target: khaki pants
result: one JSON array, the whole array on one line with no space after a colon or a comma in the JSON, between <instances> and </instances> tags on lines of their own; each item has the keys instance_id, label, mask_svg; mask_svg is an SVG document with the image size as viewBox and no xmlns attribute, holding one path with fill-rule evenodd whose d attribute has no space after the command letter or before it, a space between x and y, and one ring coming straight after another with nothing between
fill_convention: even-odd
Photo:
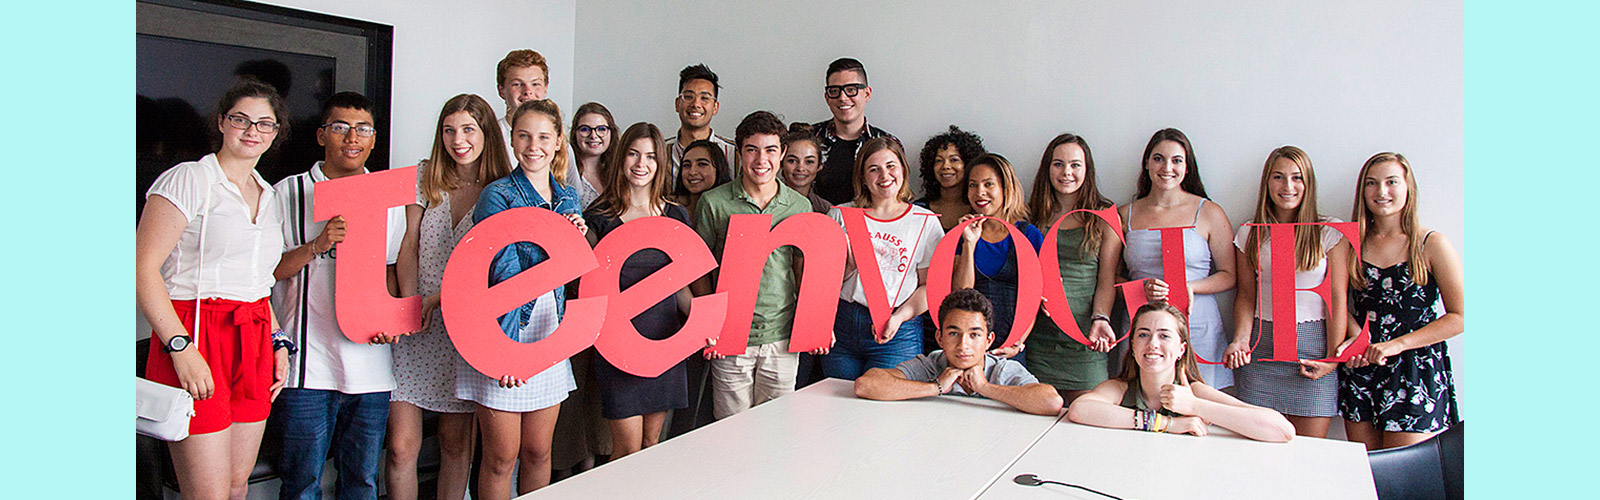
<instances>
[{"instance_id":1,"label":"khaki pants","mask_svg":"<svg viewBox=\"0 0 1600 500\"><path fill-rule=\"evenodd\" d=\"M727 357L710 361L713 386L714 416L719 420L794 391L799 354L788 352L789 341L785 340L769 344L748 347L745 354Z\"/></svg>"}]
</instances>

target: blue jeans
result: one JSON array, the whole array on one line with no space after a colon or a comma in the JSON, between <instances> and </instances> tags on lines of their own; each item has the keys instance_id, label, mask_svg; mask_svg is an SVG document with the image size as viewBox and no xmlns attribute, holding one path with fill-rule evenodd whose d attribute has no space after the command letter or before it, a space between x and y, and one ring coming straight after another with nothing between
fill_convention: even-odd
<instances>
[{"instance_id":1,"label":"blue jeans","mask_svg":"<svg viewBox=\"0 0 1600 500\"><path fill-rule=\"evenodd\" d=\"M287 388L280 393L274 415L283 421L283 444L279 464L281 479L280 499L320 499L322 495L320 476L327 458L334 458L337 472L336 497L341 500L377 499L377 475L380 467L389 406L389 392L346 394L337 391Z\"/></svg>"},{"instance_id":2,"label":"blue jeans","mask_svg":"<svg viewBox=\"0 0 1600 500\"><path fill-rule=\"evenodd\" d=\"M878 344L872 334L872 322L869 310L863 305L841 300L837 310L834 326L835 344L828 354L820 359L825 377L854 380L871 368L891 368L922 353L922 332L920 316L901 324L894 337L888 343Z\"/></svg>"}]
</instances>

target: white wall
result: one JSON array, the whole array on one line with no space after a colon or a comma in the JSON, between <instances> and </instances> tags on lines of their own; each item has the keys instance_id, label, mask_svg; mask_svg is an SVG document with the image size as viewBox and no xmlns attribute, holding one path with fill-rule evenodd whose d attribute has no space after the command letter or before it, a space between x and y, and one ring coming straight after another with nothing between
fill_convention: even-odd
<instances>
[{"instance_id":1,"label":"white wall","mask_svg":"<svg viewBox=\"0 0 1600 500\"><path fill-rule=\"evenodd\" d=\"M1262 162L1273 147L1291 143L1307 149L1317 167L1321 211L1348 220L1358 168L1371 154L1388 149L1404 153L1418 171L1423 224L1441 230L1463 253L1463 15L1460 3L1357 0L1336 3L1272 2L1250 7L1234 2L1072 2L846 1L737 3L694 1L638 3L613 0L587 0L577 5L575 103L596 100L608 105L621 123L649 120L670 133L678 126L672 107L678 70L689 64L706 63L722 78L721 110L713 127L729 138L741 117L757 108L771 110L790 120L819 121L830 117L821 93L826 65L836 57L853 56L865 63L875 92L868 108L868 121L899 136L915 154L927 138L953 123L981 134L989 148L1010 158L1030 183L1044 145L1057 133L1071 131L1087 137L1095 153L1104 192L1120 204L1131 200L1142 147L1154 131L1171 125L1191 137L1208 191L1237 225L1252 212ZM1459 338L1452 341L1458 381L1465 380Z\"/></svg>"},{"instance_id":2,"label":"white wall","mask_svg":"<svg viewBox=\"0 0 1600 500\"><path fill-rule=\"evenodd\" d=\"M379 147L388 147L394 167L407 166L429 154L438 113L445 101L459 93L474 93L484 98L499 112L503 112L503 102L495 92L495 66L511 49L532 48L545 56L550 70L550 97L565 109L571 109L574 77L575 0L464 0L448 2L397 2L381 0L268 0L264 3L390 25L394 27L392 78L391 143Z\"/></svg>"}]
</instances>

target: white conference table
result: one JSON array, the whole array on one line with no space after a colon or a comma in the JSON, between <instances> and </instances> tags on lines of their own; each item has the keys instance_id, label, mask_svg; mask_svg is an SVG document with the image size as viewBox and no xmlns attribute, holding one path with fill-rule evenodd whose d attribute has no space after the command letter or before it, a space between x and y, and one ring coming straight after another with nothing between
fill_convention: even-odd
<instances>
[{"instance_id":1,"label":"white conference table","mask_svg":"<svg viewBox=\"0 0 1600 500\"><path fill-rule=\"evenodd\" d=\"M1253 441L1213 425L1204 437L1091 427L1061 420L977 498L981 500L1010 499L1106 499L1087 491L1055 485L1021 486L1012 479L1021 474L1033 474L1045 479L1080 485L1128 500L1194 499L1201 498L1252 499L1302 498L1307 499L1377 499L1376 493L1364 446L1354 442L1298 437L1287 443L1268 443Z\"/></svg>"},{"instance_id":2,"label":"white conference table","mask_svg":"<svg viewBox=\"0 0 1600 500\"><path fill-rule=\"evenodd\" d=\"M623 499L723 499L969 498L981 491L1053 426L1059 417L1029 415L988 399L951 396L896 402L870 401L854 397L852 382L828 379L790 394L526 495L525 499L588 498Z\"/></svg>"},{"instance_id":3,"label":"white conference table","mask_svg":"<svg viewBox=\"0 0 1600 500\"><path fill-rule=\"evenodd\" d=\"M1089 492L1053 485L1023 487L1011 479L1021 473L1086 486L1127 499L1254 498L1377 498L1363 446L1357 443L1300 437L1286 444L1253 442L1213 425L1205 438L1087 427L1056 417L1029 415L988 399L951 396L896 402L869 401L854 396L851 382L830 379L531 493L521 499L610 498L625 499L830 499L851 498L964 499L1105 499Z\"/></svg>"}]
</instances>

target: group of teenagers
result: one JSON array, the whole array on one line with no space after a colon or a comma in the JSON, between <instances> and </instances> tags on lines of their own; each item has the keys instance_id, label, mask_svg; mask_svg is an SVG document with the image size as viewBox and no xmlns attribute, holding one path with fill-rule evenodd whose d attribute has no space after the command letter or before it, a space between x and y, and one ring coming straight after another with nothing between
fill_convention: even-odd
<instances>
[{"instance_id":1,"label":"group of teenagers","mask_svg":"<svg viewBox=\"0 0 1600 500\"><path fill-rule=\"evenodd\" d=\"M542 55L526 49L509 52L495 71L504 114L475 94L456 95L442 105L429 157L419 163L415 203L390 209L386 243L390 293L423 298L422 330L380 334L366 345L345 339L334 316L334 256L347 231L344 219L312 220L315 183L365 173L377 133L371 101L348 91L327 99L315 134L326 158L271 186L256 171L257 161L288 132L284 100L272 86L241 78L216 107L217 152L169 169L151 187L137 228L138 307L153 329L147 378L185 389L197 398L190 437L170 444L181 491L188 498L243 498L269 413L283 423L280 498L320 498L323 461L335 459L339 498L376 498L381 467L390 499L415 499L424 412L438 413L438 498L461 498L468 487L475 447L482 446L475 498L502 499L547 485L553 473L597 454L616 459L708 422L700 407L709 398L712 418L725 418L826 377L853 380L858 397L888 401L953 394L989 397L1024 411L1096 426L1203 435L1212 424L1257 440L1287 441L1296 435L1325 437L1335 415L1344 418L1346 435L1372 449L1412 444L1459 421L1445 339L1462 333L1462 268L1448 240L1418 223L1416 178L1404 155L1379 152L1361 167L1351 216L1361 232L1359 257L1338 230L1304 224L1281 236L1233 220L1207 196L1190 140L1176 128L1156 131L1143 151L1134 199L1117 209L1122 231L1083 210L1107 210L1089 144L1082 136L1061 133L1045 146L1029 192L1009 159L985 149L979 135L954 127L927 140L920 152L921 196L913 193L909 160L899 139L865 121L872 90L861 62L843 57L827 67L823 96L833 116L821 123L789 125L766 110L744 116L730 141L709 127L718 110L719 77L703 64L682 70L675 105L681 124L673 136L644 121L620 128L604 105L587 102L569 116L547 99L548 67ZM732 215L768 214L776 225L792 215L819 211L845 225L840 206L865 209L869 237L877 263L847 261L831 346L807 353L788 352L803 255L791 246L772 251L764 265L745 354L722 356L709 349L652 378L629 374L589 351L525 379L486 376L467 364L452 345L437 307L445 265L456 243L480 220L522 206L562 213L593 245L626 222L664 215L693 228L720 259ZM1317 179L1306 151L1286 145L1267 154L1251 224L1338 221L1317 211ZM1038 252L1052 229L1071 318L1052 318L1042 307L1030 329L1010 346L1019 276L1018 252ZM1265 361L1274 356L1268 237L1293 237L1298 289L1332 281L1331 304L1312 292L1295 293L1297 362ZM574 288L558 287L498 318L504 334L518 342L537 342L557 328ZM661 341L681 329L692 298L715 291L715 271L631 318L641 335ZM935 248L947 232L977 217L961 231L950 292L930 318L927 279ZM1159 227L1182 227L1188 313L1168 304ZM487 281L497 284L549 258L539 246L525 241L505 247L492 261ZM886 325L873 323L858 265L877 265L892 310ZM666 253L646 249L627 258L619 277L624 290L671 262ZM1117 314L1117 282L1138 279L1148 302L1127 315ZM1343 364L1312 361L1337 356L1367 325L1371 345ZM1231 330L1225 330L1215 294L1236 289ZM1074 321L1089 343L1072 340L1056 322Z\"/></svg>"}]
</instances>

